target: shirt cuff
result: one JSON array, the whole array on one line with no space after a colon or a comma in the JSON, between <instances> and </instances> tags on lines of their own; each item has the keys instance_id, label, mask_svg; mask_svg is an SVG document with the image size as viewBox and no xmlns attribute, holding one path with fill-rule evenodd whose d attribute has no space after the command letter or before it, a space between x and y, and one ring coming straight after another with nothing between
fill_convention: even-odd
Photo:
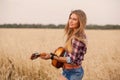
<instances>
[{"instance_id":1,"label":"shirt cuff","mask_svg":"<svg viewBox=\"0 0 120 80\"><path fill-rule=\"evenodd\" d=\"M71 63L71 58L70 57L66 57L66 59L67 63Z\"/></svg>"}]
</instances>

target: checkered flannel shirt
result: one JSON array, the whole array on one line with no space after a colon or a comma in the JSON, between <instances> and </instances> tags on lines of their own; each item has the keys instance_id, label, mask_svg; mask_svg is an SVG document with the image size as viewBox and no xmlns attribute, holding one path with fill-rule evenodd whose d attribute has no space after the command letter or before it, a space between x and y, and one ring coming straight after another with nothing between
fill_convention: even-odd
<instances>
[{"instance_id":1,"label":"checkered flannel shirt","mask_svg":"<svg viewBox=\"0 0 120 80\"><path fill-rule=\"evenodd\" d=\"M85 54L87 49L86 45L82 42L74 38L73 37L72 42L71 40L73 50L72 53L70 53L66 52L67 62L68 63L72 64L81 65L81 61L84 60L84 54Z\"/></svg>"}]
</instances>

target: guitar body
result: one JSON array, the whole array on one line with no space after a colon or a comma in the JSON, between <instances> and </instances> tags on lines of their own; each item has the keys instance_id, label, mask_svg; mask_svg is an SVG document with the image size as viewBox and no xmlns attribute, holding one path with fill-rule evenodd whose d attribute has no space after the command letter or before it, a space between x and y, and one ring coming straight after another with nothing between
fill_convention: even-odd
<instances>
[{"instance_id":1,"label":"guitar body","mask_svg":"<svg viewBox=\"0 0 120 80\"><path fill-rule=\"evenodd\" d=\"M59 57L63 57L65 53L65 49L63 47L59 47L58 50L57 48L53 54L57 55ZM54 59L52 61L52 65L57 68L61 68L63 65L63 63L58 61Z\"/></svg>"}]
</instances>

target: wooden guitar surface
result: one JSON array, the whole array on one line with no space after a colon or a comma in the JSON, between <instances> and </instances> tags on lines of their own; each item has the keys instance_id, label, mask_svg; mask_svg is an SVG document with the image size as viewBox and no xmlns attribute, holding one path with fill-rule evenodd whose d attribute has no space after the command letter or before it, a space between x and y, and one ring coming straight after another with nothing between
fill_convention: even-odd
<instances>
[{"instance_id":1,"label":"wooden guitar surface","mask_svg":"<svg viewBox=\"0 0 120 80\"><path fill-rule=\"evenodd\" d=\"M57 55L59 57L63 57L65 53L65 49L63 47L59 47L58 50L57 48L53 54ZM61 68L63 65L64 64L54 59L52 61L52 65L57 68Z\"/></svg>"}]
</instances>

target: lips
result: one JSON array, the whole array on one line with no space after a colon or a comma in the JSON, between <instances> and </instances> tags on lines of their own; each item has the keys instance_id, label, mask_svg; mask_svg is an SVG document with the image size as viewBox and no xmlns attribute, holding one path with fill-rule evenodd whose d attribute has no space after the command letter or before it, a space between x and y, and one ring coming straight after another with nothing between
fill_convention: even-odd
<instances>
[{"instance_id":1,"label":"lips","mask_svg":"<svg viewBox=\"0 0 120 80\"><path fill-rule=\"evenodd\" d=\"M70 26L73 26L73 24L70 24Z\"/></svg>"},{"instance_id":2,"label":"lips","mask_svg":"<svg viewBox=\"0 0 120 80\"><path fill-rule=\"evenodd\" d=\"M70 24L70 26L73 26L73 24Z\"/></svg>"}]
</instances>

